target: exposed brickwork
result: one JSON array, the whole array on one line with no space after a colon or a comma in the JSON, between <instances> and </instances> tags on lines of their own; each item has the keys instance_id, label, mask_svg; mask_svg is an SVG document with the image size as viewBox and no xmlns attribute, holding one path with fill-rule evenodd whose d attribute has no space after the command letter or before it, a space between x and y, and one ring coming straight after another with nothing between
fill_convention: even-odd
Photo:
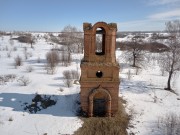
<instances>
[{"instance_id":1,"label":"exposed brickwork","mask_svg":"<svg viewBox=\"0 0 180 135\"><path fill-rule=\"evenodd\" d=\"M116 37L117 25L114 23L108 24L104 22L98 22L92 26L90 23L85 23L83 24L84 34L84 58L81 63L81 76L80 80L81 90L81 106L84 112L85 111L90 117L95 115L94 114L93 108L94 104L94 99L103 98L104 98L106 103L105 109L106 116L113 116L116 112L118 108L118 104L119 82L119 66L117 62L116 61L115 53ZM101 29L100 33L102 33L102 52L100 55L96 53L96 34L98 33L97 29L99 28ZM97 77L97 71L101 71L100 77ZM101 76L102 73L102 78Z\"/></svg>"}]
</instances>

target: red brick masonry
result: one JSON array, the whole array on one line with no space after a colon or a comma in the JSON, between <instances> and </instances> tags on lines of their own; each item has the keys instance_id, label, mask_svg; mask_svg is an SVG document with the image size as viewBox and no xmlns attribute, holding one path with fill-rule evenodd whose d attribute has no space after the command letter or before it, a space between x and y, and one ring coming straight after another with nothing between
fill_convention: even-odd
<instances>
[{"instance_id":1,"label":"red brick masonry","mask_svg":"<svg viewBox=\"0 0 180 135\"><path fill-rule=\"evenodd\" d=\"M84 34L84 58L81 63L81 76L80 80L81 90L80 97L81 95L81 106L84 112L86 112L90 118L91 117L94 116L94 110L93 112L94 106L94 100L97 99L105 99L105 115L110 117L114 115L116 112L118 108L118 104L119 82L120 84L119 75L119 65L116 61L115 53L116 37L117 27L116 23L112 23L108 24L104 22L98 22L92 26L90 23L85 23L83 24ZM102 52L99 54L97 54L96 49L96 34L100 34L98 33L102 34ZM101 31L98 30L101 29Z\"/></svg>"}]
</instances>

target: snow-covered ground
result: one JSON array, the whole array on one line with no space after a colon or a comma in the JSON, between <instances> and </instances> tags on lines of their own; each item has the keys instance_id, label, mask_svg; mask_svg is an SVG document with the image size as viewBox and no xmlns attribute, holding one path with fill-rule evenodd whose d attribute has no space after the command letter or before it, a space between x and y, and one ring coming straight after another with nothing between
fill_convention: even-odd
<instances>
[{"instance_id":1,"label":"snow-covered ground","mask_svg":"<svg viewBox=\"0 0 180 135\"><path fill-rule=\"evenodd\" d=\"M144 71L139 75L132 75L130 79L131 80L127 80L127 75L125 74L121 74L122 80L120 87L120 96L121 96L127 101L126 108L126 109L128 113L133 115L133 118L130 125L133 125L133 128L131 128L127 131L130 133L132 132L138 135L163 135L165 131L158 129L158 120L165 117L170 114L175 114L179 115L180 113L180 101L178 100L180 96L177 95L170 92L166 91L163 89L166 85L167 79L167 75L166 77L162 77L157 71L158 71L158 67L154 66L156 67L150 67ZM178 82L180 82L180 78L178 78L175 82L175 88L177 93L180 93L180 86Z\"/></svg>"},{"instance_id":2,"label":"snow-covered ground","mask_svg":"<svg viewBox=\"0 0 180 135\"><path fill-rule=\"evenodd\" d=\"M46 59L46 53L54 46L49 44L42 38L36 42L33 49L27 44L20 43L15 40L13 45L11 45L9 40L9 36L0 37L0 75L16 74L16 78L4 84L0 84L0 135L23 135L36 134L42 135L46 133L49 135L64 134L72 134L84 123L75 115L76 101L78 98L78 94L80 91L80 87L77 83L68 89L64 84L62 71L70 69L80 70L79 66L82 55L80 54L73 54L73 61L71 66L65 67L59 65L55 74L51 75L46 73L45 67ZM133 74L133 69L131 72L132 76L128 79L129 66L125 67L120 74L121 80L119 96L123 97L127 102L125 106L128 113L133 115L128 132L132 132L138 135L157 135L162 133L157 127L157 122L159 117L174 112L172 113L180 114L180 96L164 90L162 89L166 86L167 76L161 76L158 65L153 61L148 68L142 70L142 72L138 75ZM30 113L24 109L26 103L31 104L32 100L36 94L51 96L56 99L57 103L49 108L39 111L35 114ZM17 79L22 76L28 77L31 82L26 86L21 86L17 80ZM23 58L23 65L17 68L13 65L14 59L17 55ZM180 95L180 75L173 81L175 91ZM30 57L26 60L24 54L24 47L27 47L27 51ZM27 72L28 65L33 68L33 72ZM116 50L117 57L119 57L121 52ZM7 53L11 53L11 58L8 57ZM122 42L128 39L121 39ZM17 48L16 52L13 48ZM123 63L119 61L121 65ZM38 63L39 58L40 62Z\"/></svg>"},{"instance_id":3,"label":"snow-covered ground","mask_svg":"<svg viewBox=\"0 0 180 135\"><path fill-rule=\"evenodd\" d=\"M75 115L74 109L75 101L77 100L79 91L80 90L79 85L75 85L69 89L64 85L62 71L69 69L77 69L77 65L74 61L71 66L65 67L59 66L55 74L51 75L47 74L45 68L45 58L46 54L52 47L52 45L48 45L43 39L40 40L34 45L34 49L30 49L30 45L20 43L16 41L13 46L9 45L9 36L4 36L4 40L0 40L0 49L1 47L0 56L0 64L1 62L0 71L0 75L14 74L17 76L15 80L11 82L7 82L6 84L0 85L0 135L15 135L42 134L47 133L51 135L60 134L71 134L80 127L82 123L80 119ZM52 96L54 95L57 101L56 105L50 107L44 110L39 111L35 114L31 114L24 110L24 103L31 103L32 98L34 98L35 94L39 94ZM17 82L17 79L22 76L22 75L29 78L31 82L28 86L20 86L19 82ZM18 55L23 58L23 65L16 69L13 64L14 62L14 58ZM27 52L33 55L26 60L25 61L24 53L24 47L27 47ZM33 66L33 72L27 72L26 69L28 66ZM9 59L6 54L12 50L11 53L12 56ZM74 60L79 58L81 56L73 55ZM17 51L13 51L13 47L17 47ZM8 47L8 51L3 49ZM40 57L40 63L37 62ZM60 91L61 87L64 91Z\"/></svg>"}]
</instances>

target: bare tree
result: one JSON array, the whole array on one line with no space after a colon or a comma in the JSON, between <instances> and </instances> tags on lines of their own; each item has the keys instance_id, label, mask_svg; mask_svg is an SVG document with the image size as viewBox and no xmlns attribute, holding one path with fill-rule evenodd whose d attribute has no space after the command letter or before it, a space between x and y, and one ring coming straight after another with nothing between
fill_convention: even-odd
<instances>
[{"instance_id":1,"label":"bare tree","mask_svg":"<svg viewBox=\"0 0 180 135\"><path fill-rule=\"evenodd\" d=\"M79 80L80 75L78 71L76 70L71 70L71 73L72 79Z\"/></svg>"},{"instance_id":2,"label":"bare tree","mask_svg":"<svg viewBox=\"0 0 180 135\"><path fill-rule=\"evenodd\" d=\"M73 79L72 78L71 71L67 70L66 69L63 73L64 80L65 84L67 87L71 87L72 85L72 81Z\"/></svg>"},{"instance_id":3,"label":"bare tree","mask_svg":"<svg viewBox=\"0 0 180 135\"><path fill-rule=\"evenodd\" d=\"M18 56L14 58L15 63L15 67L23 65L22 64L22 59L18 54Z\"/></svg>"},{"instance_id":4,"label":"bare tree","mask_svg":"<svg viewBox=\"0 0 180 135\"><path fill-rule=\"evenodd\" d=\"M66 86L71 87L74 79L74 81L78 81L79 80L79 76L80 76L79 72L75 70L70 70L72 71L68 70L65 70L63 73L64 81Z\"/></svg>"},{"instance_id":5,"label":"bare tree","mask_svg":"<svg viewBox=\"0 0 180 135\"><path fill-rule=\"evenodd\" d=\"M161 116L158 118L157 125L159 129L160 133L162 133L164 135L180 135L180 127L179 129L180 125L180 116L174 113L171 113L167 114L163 117Z\"/></svg>"},{"instance_id":6,"label":"bare tree","mask_svg":"<svg viewBox=\"0 0 180 135\"><path fill-rule=\"evenodd\" d=\"M59 60L59 55L57 51L51 51L47 53L46 56L47 63L46 68L48 74L50 70L52 75L55 71L57 64L58 66Z\"/></svg>"},{"instance_id":7,"label":"bare tree","mask_svg":"<svg viewBox=\"0 0 180 135\"><path fill-rule=\"evenodd\" d=\"M59 58L59 62L63 65L61 66L67 66L71 65L72 59L71 53L68 53L66 48L64 47L62 47L61 50L61 52L59 56L60 56Z\"/></svg>"},{"instance_id":8,"label":"bare tree","mask_svg":"<svg viewBox=\"0 0 180 135\"><path fill-rule=\"evenodd\" d=\"M159 60L159 64L162 69L163 67L165 71L168 72L169 75L168 76L167 87L164 89L171 91L173 91L171 85L171 81L174 74L175 73L178 71L180 71L180 39L180 20L176 20L174 21L170 21L166 23L166 31L170 34L168 42L169 49L170 50L163 53L161 53Z\"/></svg>"},{"instance_id":9,"label":"bare tree","mask_svg":"<svg viewBox=\"0 0 180 135\"><path fill-rule=\"evenodd\" d=\"M74 52L76 51L77 53L80 49L81 48L83 47L83 37L82 32L75 27L75 26L68 25L66 26L65 26L63 30L62 30L60 35L59 36L64 44L67 45L68 50L66 50L70 53Z\"/></svg>"},{"instance_id":10,"label":"bare tree","mask_svg":"<svg viewBox=\"0 0 180 135\"><path fill-rule=\"evenodd\" d=\"M35 37L31 34L24 34L26 35L22 35L17 38L16 38L19 42L24 43L30 44L32 49L33 47L34 42L35 44Z\"/></svg>"},{"instance_id":11,"label":"bare tree","mask_svg":"<svg viewBox=\"0 0 180 135\"><path fill-rule=\"evenodd\" d=\"M125 60L130 62L132 65L132 67L139 67L143 66L145 57L145 55L143 42L140 38L136 38L136 36L134 39L133 37L131 42L127 42L125 43L127 48L126 50L128 51L124 51L123 55L122 56L124 59L125 57Z\"/></svg>"},{"instance_id":12,"label":"bare tree","mask_svg":"<svg viewBox=\"0 0 180 135\"><path fill-rule=\"evenodd\" d=\"M74 44L75 42L75 46L77 46L77 53L83 53L84 47L84 39L82 35L82 33L77 33L79 36L76 38Z\"/></svg>"},{"instance_id":13,"label":"bare tree","mask_svg":"<svg viewBox=\"0 0 180 135\"><path fill-rule=\"evenodd\" d=\"M31 35L33 34L28 34L27 36L28 42L31 46L32 49L33 47L34 42L35 44L35 37Z\"/></svg>"}]
</instances>

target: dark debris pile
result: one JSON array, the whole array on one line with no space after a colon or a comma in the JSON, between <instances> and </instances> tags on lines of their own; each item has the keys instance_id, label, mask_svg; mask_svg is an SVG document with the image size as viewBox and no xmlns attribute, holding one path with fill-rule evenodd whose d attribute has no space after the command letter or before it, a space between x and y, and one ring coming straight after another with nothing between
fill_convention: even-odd
<instances>
[{"instance_id":1,"label":"dark debris pile","mask_svg":"<svg viewBox=\"0 0 180 135\"><path fill-rule=\"evenodd\" d=\"M31 113L37 113L37 112L47 108L51 106L56 104L57 102L57 100L55 99L50 99L55 96L52 96L42 95L36 94L34 98L33 97L32 102L31 104L25 103L23 104L25 105L24 110L27 111L27 110Z\"/></svg>"}]
</instances>

